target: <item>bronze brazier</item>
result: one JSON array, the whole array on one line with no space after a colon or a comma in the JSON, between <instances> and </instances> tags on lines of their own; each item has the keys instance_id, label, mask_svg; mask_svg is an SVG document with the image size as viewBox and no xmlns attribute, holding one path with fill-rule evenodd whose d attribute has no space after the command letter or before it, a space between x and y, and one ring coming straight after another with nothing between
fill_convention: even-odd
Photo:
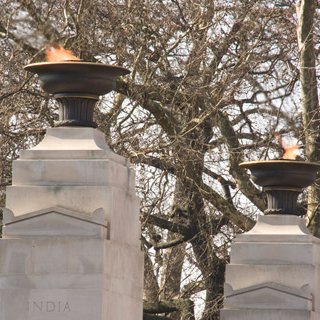
<instances>
[{"instance_id":1,"label":"bronze brazier","mask_svg":"<svg viewBox=\"0 0 320 320\"><path fill-rule=\"evenodd\" d=\"M320 164L311 162L292 160L268 160L264 161L257 161L243 162L239 166L250 170L253 182L262 187L266 193L268 206L264 214L278 214L303 215L297 204L297 199L300 193L307 187L314 183L317 177L317 173L320 169Z\"/></svg>"},{"instance_id":2,"label":"bronze brazier","mask_svg":"<svg viewBox=\"0 0 320 320\"><path fill-rule=\"evenodd\" d=\"M53 95L59 105L59 121L54 125L59 126L75 126L96 127L93 117L93 112L100 95L106 94L115 88L116 81L117 77L128 74L129 70L121 67L97 63L77 61L66 61L62 62L46 62L30 64L24 67L28 71L37 74L40 80L40 84L43 90Z\"/></svg>"}]
</instances>

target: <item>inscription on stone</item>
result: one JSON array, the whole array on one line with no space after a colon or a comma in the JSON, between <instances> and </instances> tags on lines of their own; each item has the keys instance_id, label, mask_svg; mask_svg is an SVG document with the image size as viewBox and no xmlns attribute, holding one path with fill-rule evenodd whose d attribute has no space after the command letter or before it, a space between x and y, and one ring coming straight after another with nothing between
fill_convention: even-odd
<instances>
[{"instance_id":1,"label":"inscription on stone","mask_svg":"<svg viewBox=\"0 0 320 320\"><path fill-rule=\"evenodd\" d=\"M69 302L63 301L30 301L29 304L29 312L34 313L66 313L71 312L71 308L70 307Z\"/></svg>"}]
</instances>

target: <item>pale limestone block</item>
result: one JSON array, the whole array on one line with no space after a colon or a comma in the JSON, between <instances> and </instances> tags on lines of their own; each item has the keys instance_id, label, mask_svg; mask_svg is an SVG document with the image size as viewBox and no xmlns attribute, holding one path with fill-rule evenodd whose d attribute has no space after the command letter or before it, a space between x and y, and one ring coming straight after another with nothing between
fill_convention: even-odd
<instances>
[{"instance_id":1,"label":"pale limestone block","mask_svg":"<svg viewBox=\"0 0 320 320\"><path fill-rule=\"evenodd\" d=\"M107 241L106 258L105 265L106 275L111 277L127 279L133 281L137 287L143 287L143 263L144 262L143 255L139 247L129 245L114 241Z\"/></svg>"},{"instance_id":2,"label":"pale limestone block","mask_svg":"<svg viewBox=\"0 0 320 320\"><path fill-rule=\"evenodd\" d=\"M105 135L97 129L85 127L58 127L54 128L47 128L46 134L41 142L36 146L29 151L46 150L106 150L110 150L105 140Z\"/></svg>"},{"instance_id":3,"label":"pale limestone block","mask_svg":"<svg viewBox=\"0 0 320 320\"><path fill-rule=\"evenodd\" d=\"M308 284L303 285L301 288L295 288L278 284L273 282L268 282L246 287L238 290L234 290L231 285L225 284L225 297L226 297L224 305L226 309L233 309L237 308L244 309L281 309L308 310L312 311L312 298L310 288Z\"/></svg>"},{"instance_id":4,"label":"pale limestone block","mask_svg":"<svg viewBox=\"0 0 320 320\"><path fill-rule=\"evenodd\" d=\"M248 235L243 234L243 237L239 237L238 239L234 241L234 243L249 242L271 243L281 243L279 242L288 243L308 243L315 242L319 243L319 239L315 238L311 235L306 234L301 236L286 234L280 235L282 234L268 235Z\"/></svg>"},{"instance_id":5,"label":"pale limestone block","mask_svg":"<svg viewBox=\"0 0 320 320\"><path fill-rule=\"evenodd\" d=\"M306 310L271 310L249 309L240 310L238 309L225 309L221 311L221 320L314 320L319 319L320 314L316 314L310 311Z\"/></svg>"},{"instance_id":6,"label":"pale limestone block","mask_svg":"<svg viewBox=\"0 0 320 320\"><path fill-rule=\"evenodd\" d=\"M30 290L29 288L19 288L18 290L14 289L10 289L0 290L0 320L34 320L28 317L28 297Z\"/></svg>"},{"instance_id":7,"label":"pale limestone block","mask_svg":"<svg viewBox=\"0 0 320 320\"><path fill-rule=\"evenodd\" d=\"M113 240L120 241L128 243L136 243L140 242L141 228L139 218L139 207L140 201L137 197L130 194L121 192L122 191L113 187L111 198L113 207L109 206L110 235L110 239Z\"/></svg>"},{"instance_id":8,"label":"pale limestone block","mask_svg":"<svg viewBox=\"0 0 320 320\"><path fill-rule=\"evenodd\" d=\"M31 274L18 273L14 274L0 274L0 290L10 289L21 289L25 288L34 289L102 289L106 289L104 283L104 275L100 273L51 273Z\"/></svg>"},{"instance_id":9,"label":"pale limestone block","mask_svg":"<svg viewBox=\"0 0 320 320\"><path fill-rule=\"evenodd\" d=\"M113 277L118 280L133 281L131 285L138 289L143 287L143 254L139 247L111 241L99 239L90 239L83 237L43 237L34 239L2 239L0 242L0 275L13 274L41 275L48 276L52 274L106 274L105 280Z\"/></svg>"},{"instance_id":10,"label":"pale limestone block","mask_svg":"<svg viewBox=\"0 0 320 320\"><path fill-rule=\"evenodd\" d=\"M33 273L37 274L60 273L103 273L104 267L104 260L103 260L106 243L107 240L93 239L88 239L80 237L71 238L69 237L46 237L48 238L37 239L33 241L32 259L33 265Z\"/></svg>"},{"instance_id":11,"label":"pale limestone block","mask_svg":"<svg viewBox=\"0 0 320 320\"><path fill-rule=\"evenodd\" d=\"M71 246L69 244L67 239L61 239L63 238L55 239L48 238L46 239L41 239L41 241L34 241L33 245L32 256L33 268L32 273L38 274L55 273L66 273L70 272L69 265L70 256L71 252L69 252Z\"/></svg>"},{"instance_id":12,"label":"pale limestone block","mask_svg":"<svg viewBox=\"0 0 320 320\"><path fill-rule=\"evenodd\" d=\"M32 271L33 267L31 256L32 248L32 242L18 239L0 239L0 274L22 274L27 273Z\"/></svg>"},{"instance_id":13,"label":"pale limestone block","mask_svg":"<svg viewBox=\"0 0 320 320\"><path fill-rule=\"evenodd\" d=\"M28 320L50 320L61 319L65 320L94 319L105 319L102 313L102 307L103 302L102 297L104 293L100 290L92 290L88 289L84 290L64 289L41 290L35 289L30 291L28 298L28 308L27 310Z\"/></svg>"},{"instance_id":14,"label":"pale limestone block","mask_svg":"<svg viewBox=\"0 0 320 320\"><path fill-rule=\"evenodd\" d=\"M119 278L112 276L109 275L105 277L105 288L108 292L109 291L127 296L131 297L132 298L137 298L142 297L143 293L143 288L139 282L137 281L142 279L132 279L132 276L130 276L131 280L125 277Z\"/></svg>"},{"instance_id":15,"label":"pale limestone block","mask_svg":"<svg viewBox=\"0 0 320 320\"><path fill-rule=\"evenodd\" d=\"M314 247L313 242L305 243L297 242L291 241L293 242L274 242L270 243L262 242L237 242L232 245L231 260L233 264L265 264L269 265L276 264L308 264L313 263L315 258Z\"/></svg>"},{"instance_id":16,"label":"pale limestone block","mask_svg":"<svg viewBox=\"0 0 320 320\"><path fill-rule=\"evenodd\" d=\"M106 308L108 316L109 317L105 319L112 320L127 319L142 320L143 316L143 310L141 302L137 299L132 298L124 295L112 292L106 292L105 300L106 304Z\"/></svg>"},{"instance_id":17,"label":"pale limestone block","mask_svg":"<svg viewBox=\"0 0 320 320\"><path fill-rule=\"evenodd\" d=\"M0 290L4 290L9 289L7 290L20 289L24 289L28 288L29 289L33 289L34 287L32 280L25 274L21 272L22 273L10 274L0 274Z\"/></svg>"},{"instance_id":18,"label":"pale limestone block","mask_svg":"<svg viewBox=\"0 0 320 320\"><path fill-rule=\"evenodd\" d=\"M54 207L25 214L24 215L15 217L12 211L5 209L4 212L3 238L22 237L55 236L86 236L96 238L107 238L107 223L103 209L96 209L91 215L77 212L60 207Z\"/></svg>"},{"instance_id":19,"label":"pale limestone block","mask_svg":"<svg viewBox=\"0 0 320 320\"><path fill-rule=\"evenodd\" d=\"M30 168L35 167L32 171L34 176L32 182L38 181L43 183L43 181L38 179L39 174L45 169L48 180L57 181L50 175L51 171L50 165L54 166L52 171L55 171L55 168L59 169L63 165L58 161L60 158L65 165L69 164L64 160L68 159L72 164L67 168L74 172L77 168L71 168L77 160L86 159L94 163L90 165L95 167L94 160L101 162L107 160L112 163L116 164L118 168L126 167L128 172L129 189L134 191L135 183L135 178L134 171L129 168L129 162L123 157L112 152L105 141L105 137L103 133L96 129L91 128L63 127L58 128L49 128L43 140L36 146L30 150L25 150L21 152L20 159L13 164L17 169L14 166L13 177L13 181L17 181L17 184L21 184L33 177L27 172L23 172L23 168L30 166ZM65 181L60 171L56 180L60 178ZM88 177L88 181L92 183L96 179ZM91 173L96 176L99 172L93 171L91 167ZM64 167L62 167L62 172L69 174ZM70 182L75 178L71 176ZM42 159L44 164L40 164ZM19 170L19 174L14 171ZM28 161L28 159L36 162Z\"/></svg>"},{"instance_id":20,"label":"pale limestone block","mask_svg":"<svg viewBox=\"0 0 320 320\"><path fill-rule=\"evenodd\" d=\"M56 319L61 316L67 320L80 319L102 319L101 306L103 302L102 299L102 291L89 289L84 290L78 289L52 289L48 290L42 289L34 289L30 291L28 299L29 304L28 308L30 319L40 320L43 319ZM48 306L48 301L53 302ZM35 306L34 302L38 303L38 306ZM42 308L38 307L41 306L42 301ZM59 307L59 301L60 303L60 310Z\"/></svg>"},{"instance_id":21,"label":"pale limestone block","mask_svg":"<svg viewBox=\"0 0 320 320\"><path fill-rule=\"evenodd\" d=\"M237 236L232 245L230 264L226 268L225 301L225 306L221 313L221 320L285 320L300 319L311 320L320 319L320 307L319 264L320 252L319 247L320 241L309 233L305 224L305 220L295 216L261 216L253 229L247 233ZM264 285L271 282L275 285ZM306 288L307 292L303 293Z\"/></svg>"},{"instance_id":22,"label":"pale limestone block","mask_svg":"<svg viewBox=\"0 0 320 320\"><path fill-rule=\"evenodd\" d=\"M124 158L112 152L105 141L105 135L97 129L80 127L60 127L56 128L48 128L43 140L38 145L31 149L22 151L20 157L22 159L101 159L101 158L114 160L118 163L123 165L127 164L127 160Z\"/></svg>"},{"instance_id":23,"label":"pale limestone block","mask_svg":"<svg viewBox=\"0 0 320 320\"><path fill-rule=\"evenodd\" d=\"M234 290L239 290L249 286L258 285L262 283L271 282L286 286L290 286L298 289L308 283L313 290L316 284L314 281L316 269L314 265L301 264L273 265L264 264L258 265L254 265L246 264L242 265L236 264L230 264L226 266L226 275L225 282L231 284Z\"/></svg>"},{"instance_id":24,"label":"pale limestone block","mask_svg":"<svg viewBox=\"0 0 320 320\"><path fill-rule=\"evenodd\" d=\"M290 215L268 215L266 216L259 216L258 220L255 226L250 231L243 234L237 236L233 241L234 243L243 242L316 242L320 243L320 239L313 237L310 233L307 228L305 219L296 216Z\"/></svg>"},{"instance_id":25,"label":"pale limestone block","mask_svg":"<svg viewBox=\"0 0 320 320\"><path fill-rule=\"evenodd\" d=\"M0 239L0 261L3 265L0 271L0 302L10 300L13 294L25 308L32 308L31 313L19 308L19 314L7 304L1 309L0 320L26 319L31 320L52 320L57 318L68 320L101 320L110 319L110 313L123 316L127 319L142 319L143 254L137 246L131 246L106 240L96 239L90 239L83 237L40 237L36 239ZM76 308L76 312L61 313L63 306L68 301L68 309ZM24 256L23 260L14 258L17 252L12 252L12 248L19 248L19 255ZM13 269L11 263L19 263L19 268ZM93 301L85 295L90 295ZM14 275L13 270L19 272ZM5 262L10 259L10 263ZM107 301L107 297L112 301ZM79 304L81 306L79 314Z\"/></svg>"},{"instance_id":26,"label":"pale limestone block","mask_svg":"<svg viewBox=\"0 0 320 320\"><path fill-rule=\"evenodd\" d=\"M126 166L119 164L112 160L107 159L95 160L90 159L86 160L79 159L69 160L25 160L21 159L13 162L13 177L12 186L34 185L68 185L101 186L113 186L134 192L134 190L128 190L134 186L129 185L130 169Z\"/></svg>"},{"instance_id":27,"label":"pale limestone block","mask_svg":"<svg viewBox=\"0 0 320 320\"><path fill-rule=\"evenodd\" d=\"M106 219L109 223L110 229L110 239L138 245L140 242L140 228L138 207L139 199L134 195L124 192L120 189L112 187L84 186L16 186L7 188L7 192L6 207L13 212L16 217L23 215L27 212L32 212L40 210L50 207L62 207L68 210L81 212L85 214L90 214L98 208L102 208L106 215Z\"/></svg>"},{"instance_id":28,"label":"pale limestone block","mask_svg":"<svg viewBox=\"0 0 320 320\"><path fill-rule=\"evenodd\" d=\"M46 216L53 213L60 215L68 220L69 218L73 219L77 219L82 221L86 223L93 223L101 225L107 226L107 222L105 214L102 208L98 208L93 212L89 214L77 211L70 210L63 207L49 207L41 210L36 211L27 213L21 216L15 216L13 212L7 208L3 208L3 222L5 225L9 224L18 223L21 221L28 219L38 220L42 216Z\"/></svg>"},{"instance_id":29,"label":"pale limestone block","mask_svg":"<svg viewBox=\"0 0 320 320\"><path fill-rule=\"evenodd\" d=\"M140 249L139 200L134 194L135 175L124 158L113 153L106 144L104 135L97 130L90 128L51 128L47 133L42 142L32 150L22 151L20 160L14 162L13 186L8 188L4 233L7 238L0 240L0 320L97 320L142 319L143 261L143 254Z\"/></svg>"},{"instance_id":30,"label":"pale limestone block","mask_svg":"<svg viewBox=\"0 0 320 320\"><path fill-rule=\"evenodd\" d=\"M306 226L306 220L297 216L293 215L267 215L265 216L259 216L258 220L255 226L251 230L244 234L248 236L253 235L286 235L284 234L291 235L303 235L307 234L310 235L310 233Z\"/></svg>"},{"instance_id":31,"label":"pale limestone block","mask_svg":"<svg viewBox=\"0 0 320 320\"><path fill-rule=\"evenodd\" d=\"M316 264L314 274L314 282L313 280L314 292L313 290L314 298L315 310L319 312L320 312L320 265L318 264ZM319 318L320 320L320 317Z\"/></svg>"},{"instance_id":32,"label":"pale limestone block","mask_svg":"<svg viewBox=\"0 0 320 320\"><path fill-rule=\"evenodd\" d=\"M102 208L105 210L108 221L109 204L111 199L108 196L108 191L105 187L67 186L16 186L7 188L6 203L6 207L12 211L15 216L20 216L26 213L40 210L51 207L62 207L74 211L82 212L90 214L98 208Z\"/></svg>"},{"instance_id":33,"label":"pale limestone block","mask_svg":"<svg viewBox=\"0 0 320 320\"><path fill-rule=\"evenodd\" d=\"M33 239L1 239L0 244L0 274L5 274L24 273L28 274L73 273L103 273L104 267L104 252L106 249L106 240L82 237L56 237L41 237Z\"/></svg>"},{"instance_id":34,"label":"pale limestone block","mask_svg":"<svg viewBox=\"0 0 320 320\"><path fill-rule=\"evenodd\" d=\"M142 320L142 300L112 292L88 289L83 290L67 289L14 289L12 290L0 290L0 302L1 300L0 320L58 320L85 320L89 319L94 320L131 319Z\"/></svg>"}]
</instances>

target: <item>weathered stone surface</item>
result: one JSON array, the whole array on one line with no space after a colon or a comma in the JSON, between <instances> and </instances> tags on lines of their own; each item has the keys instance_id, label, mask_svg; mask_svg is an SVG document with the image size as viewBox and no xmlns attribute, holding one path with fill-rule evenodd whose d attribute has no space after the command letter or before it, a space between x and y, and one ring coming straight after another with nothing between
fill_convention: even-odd
<instances>
[{"instance_id":1,"label":"weathered stone surface","mask_svg":"<svg viewBox=\"0 0 320 320\"><path fill-rule=\"evenodd\" d=\"M114 161L107 159L98 159L94 160L88 159L76 159L72 160L68 159L46 160L26 160L22 159L14 162L13 165L13 176L12 180L14 186L26 185L45 186L65 185L100 186L112 186L120 188L124 188L131 191L131 186L134 182L129 180L134 179L134 175L127 166L119 164Z\"/></svg>"},{"instance_id":2,"label":"weathered stone surface","mask_svg":"<svg viewBox=\"0 0 320 320\"><path fill-rule=\"evenodd\" d=\"M250 309L225 309L221 311L221 320L289 320L287 319L294 320L314 320L318 319L316 314L310 311L300 310L272 310Z\"/></svg>"},{"instance_id":3,"label":"weathered stone surface","mask_svg":"<svg viewBox=\"0 0 320 320\"><path fill-rule=\"evenodd\" d=\"M59 159L113 159L118 163L124 165L128 162L124 158L112 152L106 143L104 134L97 129L80 127L62 127L58 128L48 128L45 137L38 145L31 149L22 151L20 159L48 159L52 160Z\"/></svg>"},{"instance_id":4,"label":"weathered stone surface","mask_svg":"<svg viewBox=\"0 0 320 320\"><path fill-rule=\"evenodd\" d=\"M225 308L235 309L233 308L250 309L266 309L270 310L275 309L292 309L293 304L295 306L294 310L312 310L312 297L309 285L305 285L300 288L295 288L286 286L272 282L264 282L266 283L261 283L241 289L235 290L227 284L225 286L225 295L226 299Z\"/></svg>"},{"instance_id":5,"label":"weathered stone surface","mask_svg":"<svg viewBox=\"0 0 320 320\"><path fill-rule=\"evenodd\" d=\"M0 319L37 320L53 320L60 319L65 320L88 319L106 319L107 313L101 307L103 303L103 293L99 290L80 289L76 290L69 289L65 290L53 289L55 290L39 289L35 289L21 288L23 289L5 290L0 290L1 309L0 314Z\"/></svg>"},{"instance_id":6,"label":"weathered stone surface","mask_svg":"<svg viewBox=\"0 0 320 320\"><path fill-rule=\"evenodd\" d=\"M95 210L91 215L81 213L73 211L60 207L52 207L46 209L24 214L25 215L15 217L12 211L4 208L3 219L3 238L18 237L58 236L83 236L103 238L107 238L108 231L107 226L107 222L104 211L100 209Z\"/></svg>"},{"instance_id":7,"label":"weathered stone surface","mask_svg":"<svg viewBox=\"0 0 320 320\"><path fill-rule=\"evenodd\" d=\"M310 233L307 228L305 219L296 216L290 215L269 215L265 216L260 216L256 224L250 231L243 234L237 236L234 240L234 242L260 242L290 242L296 243L297 242L303 242L318 241L320 244L320 239L313 237Z\"/></svg>"},{"instance_id":8,"label":"weathered stone surface","mask_svg":"<svg viewBox=\"0 0 320 320\"><path fill-rule=\"evenodd\" d=\"M113 153L107 145L103 134L92 128L64 128L50 128L43 141L33 149L22 152L20 159L13 163L13 185L7 189L6 208L4 218L3 239L0 240L0 320L116 320L125 319L142 320L143 256L140 246L139 201L134 192L134 173L125 159Z\"/></svg>"},{"instance_id":9,"label":"weathered stone surface","mask_svg":"<svg viewBox=\"0 0 320 320\"><path fill-rule=\"evenodd\" d=\"M224 308L221 313L221 320L291 320L295 319L311 320L320 319L319 263L320 253L320 241L311 235L307 229L304 220L295 216L260 216L257 225L250 231L237 237L232 243L230 264L226 267L225 299Z\"/></svg>"},{"instance_id":10,"label":"weathered stone surface","mask_svg":"<svg viewBox=\"0 0 320 320\"><path fill-rule=\"evenodd\" d=\"M271 265L273 264L278 265L285 264L283 265L292 264L304 264L313 263L317 256L315 253L316 248L312 245L312 242L302 242L300 241L296 242L292 241L284 242L263 242L259 243L255 242L249 242L234 243L232 247L231 260L236 264L264 264Z\"/></svg>"},{"instance_id":11,"label":"weathered stone surface","mask_svg":"<svg viewBox=\"0 0 320 320\"><path fill-rule=\"evenodd\" d=\"M249 285L256 285L267 282L272 282L283 285L289 285L296 288L303 287L306 283L310 283L310 287L314 288L315 283L313 283L315 272L316 274L316 267L311 264L283 264L279 265L273 264L265 264L261 261L262 265L252 264L231 264L227 265L225 282L232 284L233 289L238 290L242 288L245 288Z\"/></svg>"},{"instance_id":12,"label":"weathered stone surface","mask_svg":"<svg viewBox=\"0 0 320 320\"><path fill-rule=\"evenodd\" d=\"M68 320L95 319L104 320L114 319L115 314L141 320L142 312L143 266L143 255L140 248L103 239L92 239L85 237L64 237L46 236L46 237L15 239L1 239L0 244L0 301L1 305L0 320L22 319L35 320L64 319ZM9 301L20 301L19 308L13 308Z\"/></svg>"},{"instance_id":13,"label":"weathered stone surface","mask_svg":"<svg viewBox=\"0 0 320 320\"><path fill-rule=\"evenodd\" d=\"M80 212L90 215L98 208L102 208L110 227L110 239L130 243L140 243L140 227L138 211L139 205L139 199L134 195L127 193L121 189L112 187L80 186L13 186L7 188L7 208L13 212L15 216L20 216L30 212L38 211L50 207L62 207L68 210Z\"/></svg>"}]
</instances>

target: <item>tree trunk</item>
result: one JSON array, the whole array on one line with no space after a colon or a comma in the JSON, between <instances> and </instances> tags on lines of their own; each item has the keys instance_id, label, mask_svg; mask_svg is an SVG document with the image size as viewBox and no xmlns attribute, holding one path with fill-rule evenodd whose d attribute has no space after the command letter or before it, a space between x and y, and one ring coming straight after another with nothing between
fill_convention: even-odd
<instances>
[{"instance_id":1,"label":"tree trunk","mask_svg":"<svg viewBox=\"0 0 320 320\"><path fill-rule=\"evenodd\" d=\"M165 269L163 285L164 287L163 291L165 299L173 299L179 297L180 293L180 289L182 270L183 265L185 257L185 248L187 244L183 243L176 246L170 248L166 250L165 259ZM184 187L179 178L178 178L176 182L175 188L174 203L172 213L172 221L184 224L186 221L186 216L185 208L188 202L185 198L184 191ZM181 314L180 310L175 312L171 313L170 317L174 320L178 320L181 318ZM175 233L168 231L168 241L174 240L179 236Z\"/></svg>"},{"instance_id":2,"label":"tree trunk","mask_svg":"<svg viewBox=\"0 0 320 320\"><path fill-rule=\"evenodd\" d=\"M303 118L305 143L305 155L309 161L319 161L320 157L320 152L318 144L320 142L319 131L319 105L317 89L317 84L315 58L313 35L313 28L314 16L316 4L314 0L298 0L296 6L298 21L297 31L300 54L300 75L301 97L302 114ZM320 236L318 204L320 200L320 191L317 183L309 188L308 197L308 206L307 215L308 215L310 231L316 236Z\"/></svg>"}]
</instances>

